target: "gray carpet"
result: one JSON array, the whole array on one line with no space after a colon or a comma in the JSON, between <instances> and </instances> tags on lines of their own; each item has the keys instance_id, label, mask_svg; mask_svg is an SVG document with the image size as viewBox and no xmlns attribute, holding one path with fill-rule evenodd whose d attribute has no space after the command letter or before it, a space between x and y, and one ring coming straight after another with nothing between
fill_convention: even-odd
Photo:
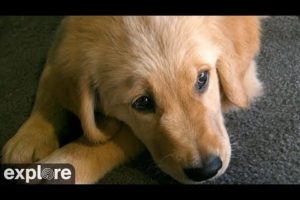
<instances>
[{"instance_id":1,"label":"gray carpet","mask_svg":"<svg viewBox=\"0 0 300 200\"><path fill-rule=\"evenodd\" d=\"M226 173L214 181L208 182L208 184L300 184L300 178L300 21L298 17L276 17L267 18L263 24L263 32L261 53L257 58L259 66L258 70L260 79L264 82L265 90L264 96L248 111L237 112L226 115L226 123L233 145L233 156L229 167ZM32 107L35 93L45 57L57 26L62 17L42 17L19 17L0 17L0 24L0 148L13 135L28 116ZM144 153L139 157L109 173L100 183L105 184L154 184L177 183L169 177L161 173L154 165L148 153Z\"/></svg>"}]
</instances>

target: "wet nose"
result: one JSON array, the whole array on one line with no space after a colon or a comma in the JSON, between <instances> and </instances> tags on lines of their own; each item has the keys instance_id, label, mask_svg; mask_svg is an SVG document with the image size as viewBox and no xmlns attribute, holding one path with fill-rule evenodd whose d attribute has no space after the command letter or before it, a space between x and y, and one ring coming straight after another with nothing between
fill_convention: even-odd
<instances>
[{"instance_id":1,"label":"wet nose","mask_svg":"<svg viewBox=\"0 0 300 200\"><path fill-rule=\"evenodd\" d=\"M194 181L202 181L210 178L216 175L218 171L222 166L222 162L219 156L211 155L213 156L209 156L200 167L185 168L184 171L187 177Z\"/></svg>"}]
</instances>

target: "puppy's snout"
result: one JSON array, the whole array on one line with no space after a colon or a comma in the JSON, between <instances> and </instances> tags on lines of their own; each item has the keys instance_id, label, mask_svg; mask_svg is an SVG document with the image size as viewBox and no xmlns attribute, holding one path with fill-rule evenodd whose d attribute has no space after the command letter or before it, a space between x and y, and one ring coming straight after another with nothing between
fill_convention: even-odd
<instances>
[{"instance_id":1,"label":"puppy's snout","mask_svg":"<svg viewBox=\"0 0 300 200\"><path fill-rule=\"evenodd\" d=\"M184 169L184 172L188 178L194 181L202 181L210 178L214 176L218 173L218 171L222 166L222 162L219 156L212 155L207 158L201 166L202 167L196 167L188 168Z\"/></svg>"}]
</instances>

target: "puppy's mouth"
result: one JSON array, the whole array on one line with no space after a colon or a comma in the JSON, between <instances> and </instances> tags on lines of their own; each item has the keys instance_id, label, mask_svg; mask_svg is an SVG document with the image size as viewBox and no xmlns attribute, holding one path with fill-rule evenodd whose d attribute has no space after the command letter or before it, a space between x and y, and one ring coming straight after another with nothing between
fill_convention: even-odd
<instances>
[{"instance_id":1,"label":"puppy's mouth","mask_svg":"<svg viewBox=\"0 0 300 200\"><path fill-rule=\"evenodd\" d=\"M158 167L165 173L170 176L178 182L184 184L201 184L215 179L222 175L226 170L229 165L231 154L231 149L229 145L221 155L211 153L211 154L205 156L201 156L200 161L196 161L199 159L191 160L190 162L183 164L181 159L180 159L175 156L169 158L160 163L156 162Z\"/></svg>"}]
</instances>

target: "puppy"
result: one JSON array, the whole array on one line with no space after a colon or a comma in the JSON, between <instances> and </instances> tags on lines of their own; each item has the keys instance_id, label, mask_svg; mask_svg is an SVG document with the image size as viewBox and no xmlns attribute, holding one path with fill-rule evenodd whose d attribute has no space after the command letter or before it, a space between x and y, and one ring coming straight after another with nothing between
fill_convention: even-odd
<instances>
[{"instance_id":1,"label":"puppy","mask_svg":"<svg viewBox=\"0 0 300 200\"><path fill-rule=\"evenodd\" d=\"M233 108L247 108L253 99L261 93L262 86L256 76L255 57L259 50L260 42L260 22L257 17L201 16L123 16L113 17L80 16L76 17L66 17L59 28L54 42L49 52L47 62L41 77L34 106L30 117L20 128L15 136L8 141L3 150L3 163L71 163L76 169L76 183L94 183L115 167L140 153L146 147L150 152L155 162L160 169L181 183L195 183L214 178L224 173L230 162L231 150L229 138L223 120L222 113ZM68 112L74 113L80 120L84 135L64 146L60 147L58 139L68 120Z\"/></svg>"}]
</instances>

